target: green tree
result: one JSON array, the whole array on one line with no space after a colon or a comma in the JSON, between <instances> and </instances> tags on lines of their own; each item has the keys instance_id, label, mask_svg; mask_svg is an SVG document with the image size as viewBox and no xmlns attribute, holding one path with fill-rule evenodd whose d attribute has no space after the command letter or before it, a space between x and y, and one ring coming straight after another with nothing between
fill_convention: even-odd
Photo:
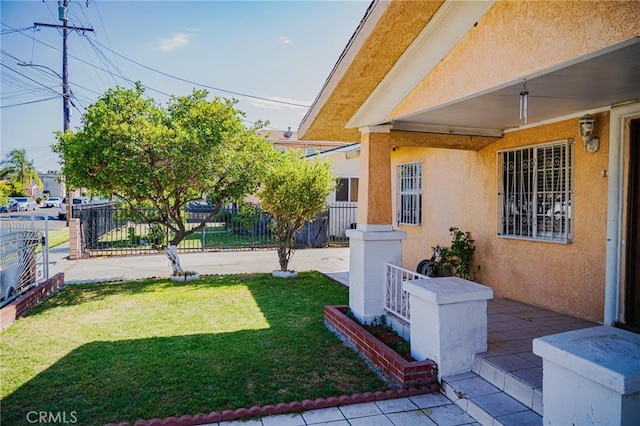
<instances>
[{"instance_id":1,"label":"green tree","mask_svg":"<svg viewBox=\"0 0 640 426\"><path fill-rule=\"evenodd\" d=\"M195 90L190 96L172 97L165 107L144 96L144 89L138 83L135 89L111 88L88 108L83 118L83 127L75 132L59 133L53 150L61 154L62 173L68 185L119 196L146 222L165 226L173 234L165 251L172 263L175 276L184 273L178 261L177 246L185 237L203 228L210 219L217 215L221 207L231 201L240 199L258 188L275 149L254 131L264 123L259 122L252 128L246 128L242 122L243 113L235 108L237 101L217 97L207 101L208 92ZM213 211L196 226L186 228L184 206L191 201L207 197L214 203ZM152 214L140 207L152 207Z\"/></svg>"},{"instance_id":2,"label":"green tree","mask_svg":"<svg viewBox=\"0 0 640 426\"><path fill-rule=\"evenodd\" d=\"M25 149L14 149L7 155L7 159L2 162L3 166L0 170L0 178L6 179L10 182L18 183L21 188L30 188L35 183L41 192L44 186L44 185L33 165L30 161L28 161Z\"/></svg>"},{"instance_id":3,"label":"green tree","mask_svg":"<svg viewBox=\"0 0 640 426\"><path fill-rule=\"evenodd\" d=\"M332 174L331 163L320 158L310 159L305 159L301 153L296 151L287 151L275 162L265 178L259 194L264 210L270 214L275 222L272 228L272 234L276 240L280 267L282 271L287 271L289 262L294 251L294 234L308 221L314 219L316 215L326 209L327 205L326 198L336 186L336 181Z\"/></svg>"},{"instance_id":4,"label":"green tree","mask_svg":"<svg viewBox=\"0 0 640 426\"><path fill-rule=\"evenodd\" d=\"M2 181L0 181L0 205L2 205L6 204L9 200L10 195L13 189L11 185L9 183Z\"/></svg>"}]
</instances>

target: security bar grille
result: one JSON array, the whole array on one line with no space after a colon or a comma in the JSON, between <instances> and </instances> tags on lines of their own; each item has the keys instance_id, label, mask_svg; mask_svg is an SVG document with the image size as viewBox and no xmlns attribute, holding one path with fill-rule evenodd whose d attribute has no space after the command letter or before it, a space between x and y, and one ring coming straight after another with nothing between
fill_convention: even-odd
<instances>
[{"instance_id":1,"label":"security bar grille","mask_svg":"<svg viewBox=\"0 0 640 426\"><path fill-rule=\"evenodd\" d=\"M422 163L418 162L399 164L397 167L398 194L397 205L397 224L421 225L422 221Z\"/></svg>"},{"instance_id":2,"label":"security bar grille","mask_svg":"<svg viewBox=\"0 0 640 426\"><path fill-rule=\"evenodd\" d=\"M560 242L571 242L572 235L573 162L573 140L563 140L546 144L498 152L498 168L499 172L498 193L498 236Z\"/></svg>"}]
</instances>

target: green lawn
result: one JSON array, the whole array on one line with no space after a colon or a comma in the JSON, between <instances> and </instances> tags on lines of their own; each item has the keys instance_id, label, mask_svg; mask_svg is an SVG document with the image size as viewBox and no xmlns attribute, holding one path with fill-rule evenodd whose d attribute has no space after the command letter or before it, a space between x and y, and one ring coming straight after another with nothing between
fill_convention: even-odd
<instances>
[{"instance_id":1,"label":"green lawn","mask_svg":"<svg viewBox=\"0 0 640 426\"><path fill-rule=\"evenodd\" d=\"M323 324L323 305L347 304L348 291L314 271L289 280L275 279L266 274L202 277L196 282L179 284L163 279L116 283L68 286L0 334L1 423L9 425L29 424L26 417L30 410L75 413L78 425L98 424L185 415L370 391L383 390L387 387L369 370L357 355L343 345Z\"/></svg>"},{"instance_id":2,"label":"green lawn","mask_svg":"<svg viewBox=\"0 0 640 426\"><path fill-rule=\"evenodd\" d=\"M69 228L63 228L58 230L53 231L49 231L48 239L49 249L55 247L65 242L69 241Z\"/></svg>"}]
</instances>

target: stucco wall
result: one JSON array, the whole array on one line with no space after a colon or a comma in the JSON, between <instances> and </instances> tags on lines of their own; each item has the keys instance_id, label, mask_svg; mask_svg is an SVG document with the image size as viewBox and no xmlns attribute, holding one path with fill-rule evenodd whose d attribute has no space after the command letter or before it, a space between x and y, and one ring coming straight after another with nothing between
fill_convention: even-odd
<instances>
[{"instance_id":1,"label":"stucco wall","mask_svg":"<svg viewBox=\"0 0 640 426\"><path fill-rule=\"evenodd\" d=\"M569 1L500 1L479 21L477 26L467 33L447 56L388 116L392 118L426 109L503 84L563 63L631 38L637 37L640 26L640 1L595 2Z\"/></svg>"},{"instance_id":2,"label":"stucco wall","mask_svg":"<svg viewBox=\"0 0 640 426\"><path fill-rule=\"evenodd\" d=\"M595 154L585 153L578 132L578 118L506 134L504 138L477 152L429 148L401 147L392 153L392 171L398 163L423 160L423 226L400 226L399 229L407 232L407 238L403 243L403 266L414 270L420 260L431 256L433 245L448 245L451 239L448 230L452 226L471 232L476 244L475 263L480 266L476 280L493 288L496 297L505 297L597 322L603 319L605 267L605 245L607 194L607 178L601 175L608 166L609 113L595 114L597 121L596 133L601 138L601 149ZM572 243L566 244L499 238L496 230L497 200L496 156L498 150L559 140L574 138L574 238ZM393 192L395 193L395 172L393 172Z\"/></svg>"}]
</instances>

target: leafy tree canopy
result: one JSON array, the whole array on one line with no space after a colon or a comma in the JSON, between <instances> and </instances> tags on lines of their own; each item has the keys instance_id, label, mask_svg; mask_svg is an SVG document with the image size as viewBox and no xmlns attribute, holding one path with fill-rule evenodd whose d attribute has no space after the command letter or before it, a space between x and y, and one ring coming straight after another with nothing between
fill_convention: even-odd
<instances>
[{"instance_id":1,"label":"leafy tree canopy","mask_svg":"<svg viewBox=\"0 0 640 426\"><path fill-rule=\"evenodd\" d=\"M305 222L314 219L316 215L327 208L327 197L336 186L336 180L333 176L330 162L319 158L311 159L305 159L303 153L296 151L286 151L281 157L269 170L265 178L259 194L264 210L271 215L275 223L272 232L278 243L278 253L281 270L286 271L293 251L295 232L302 228Z\"/></svg>"},{"instance_id":2,"label":"leafy tree canopy","mask_svg":"<svg viewBox=\"0 0 640 426\"><path fill-rule=\"evenodd\" d=\"M145 205L154 207L154 214L144 216L149 223L160 223L173 231L175 236L170 244L176 245L189 234L204 227L206 220L218 213L221 206L256 190L264 175L274 152L274 148L254 131L264 124L260 121L252 128L246 128L242 122L243 113L234 107L237 101L218 97L207 101L207 90L194 90L190 96L172 97L165 107L144 96L144 89L138 83L135 89L114 88L109 90L88 108L83 118L83 126L76 132L59 133L53 150L61 154L62 173L68 185L86 188L100 193L117 195L134 208ZM206 197L214 202L214 211L198 226L188 230L184 226L184 207L188 202Z\"/></svg>"}]
</instances>

